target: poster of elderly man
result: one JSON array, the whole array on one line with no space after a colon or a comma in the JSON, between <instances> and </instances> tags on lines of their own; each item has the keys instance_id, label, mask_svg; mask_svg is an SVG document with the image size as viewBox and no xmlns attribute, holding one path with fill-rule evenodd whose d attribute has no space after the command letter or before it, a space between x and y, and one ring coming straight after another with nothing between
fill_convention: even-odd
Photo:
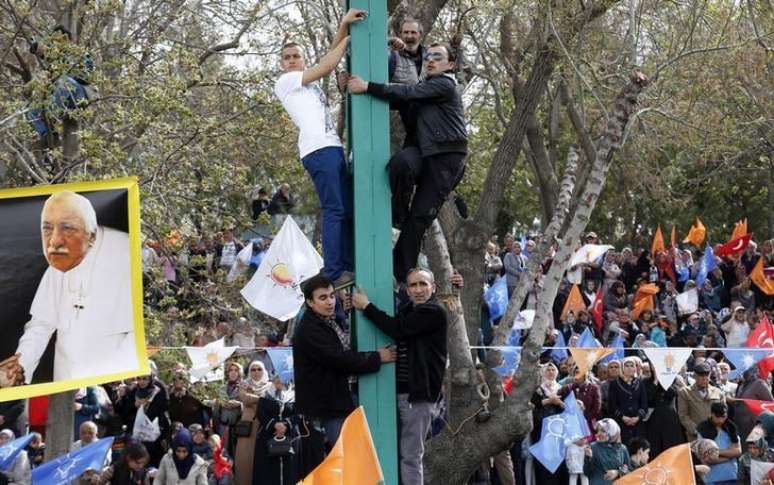
<instances>
[{"instance_id":1,"label":"poster of elderly man","mask_svg":"<svg viewBox=\"0 0 774 485\"><path fill-rule=\"evenodd\" d=\"M0 234L0 390L0 401L37 396L116 380L148 373L143 327L140 243L139 192L136 177L112 180L0 190L0 218L3 230Z\"/></svg>"}]
</instances>

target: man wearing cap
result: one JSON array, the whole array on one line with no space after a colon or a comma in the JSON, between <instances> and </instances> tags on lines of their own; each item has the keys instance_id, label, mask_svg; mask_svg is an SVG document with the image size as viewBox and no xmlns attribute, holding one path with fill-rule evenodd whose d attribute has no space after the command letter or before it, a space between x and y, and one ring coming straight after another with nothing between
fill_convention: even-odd
<instances>
[{"instance_id":1,"label":"man wearing cap","mask_svg":"<svg viewBox=\"0 0 774 485\"><path fill-rule=\"evenodd\" d=\"M725 398L722 391L709 383L710 366L704 362L694 365L694 375L695 383L691 387L682 389L678 395L678 407L679 419L685 430L689 441L694 441L697 437L697 429L698 425L709 418L712 403L722 402L725 403Z\"/></svg>"},{"instance_id":2,"label":"man wearing cap","mask_svg":"<svg viewBox=\"0 0 774 485\"><path fill-rule=\"evenodd\" d=\"M730 348L745 347L745 346L750 329L745 318L745 306L737 305L734 309L732 317L720 326L725 333L727 338L727 346Z\"/></svg>"}]
</instances>

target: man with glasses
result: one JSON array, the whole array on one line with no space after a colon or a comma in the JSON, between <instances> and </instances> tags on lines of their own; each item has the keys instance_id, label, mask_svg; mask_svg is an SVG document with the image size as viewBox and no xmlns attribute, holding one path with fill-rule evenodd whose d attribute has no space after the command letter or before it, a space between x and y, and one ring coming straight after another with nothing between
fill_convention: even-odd
<instances>
[{"instance_id":1,"label":"man with glasses","mask_svg":"<svg viewBox=\"0 0 774 485\"><path fill-rule=\"evenodd\" d=\"M393 103L402 103L410 106L416 121L416 147L408 147L395 154L390 161L390 177L393 196L393 224L400 224L401 233L394 250L394 275L398 282L404 282L410 268L416 266L424 233L436 217L441 206L462 178L467 150L467 134L461 97L457 90L457 82L452 73L455 67L456 55L447 45L436 43L430 46L424 56L426 79L414 85L384 84L366 81L357 76L349 77L348 88L352 94L369 94Z\"/></svg>"}]
</instances>

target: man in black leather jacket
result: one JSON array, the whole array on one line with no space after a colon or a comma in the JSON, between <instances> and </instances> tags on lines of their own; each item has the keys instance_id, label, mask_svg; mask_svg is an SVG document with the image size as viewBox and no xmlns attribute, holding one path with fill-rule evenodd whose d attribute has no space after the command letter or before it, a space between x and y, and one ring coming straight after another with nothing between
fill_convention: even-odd
<instances>
[{"instance_id":1,"label":"man in black leather jacket","mask_svg":"<svg viewBox=\"0 0 774 485\"><path fill-rule=\"evenodd\" d=\"M350 77L348 84L349 91L354 94L367 93L393 103L407 103L416 118L416 146L407 147L395 154L390 161L390 179L393 196L393 222L402 230L394 251L394 275L399 282L405 281L408 270L416 265L424 232L436 217L440 207L462 178L465 156L467 152L467 134L461 97L457 90L457 83L452 74L456 58L453 51L444 44L431 44L425 55L425 67L426 79L414 85L394 84L382 84L366 81L356 76ZM415 184L416 188L412 201L411 196Z\"/></svg>"},{"instance_id":2,"label":"man in black leather jacket","mask_svg":"<svg viewBox=\"0 0 774 485\"><path fill-rule=\"evenodd\" d=\"M447 337L448 317L446 311L434 298L435 286L433 273L424 269L411 269L407 275L409 303L401 307L395 317L390 316L369 302L367 295L360 289L352 296L352 305L361 311L383 332L397 341L396 389L400 422L400 472L403 485L423 485L422 461L424 450L424 441L431 425L432 414L441 390L447 359Z\"/></svg>"}]
</instances>

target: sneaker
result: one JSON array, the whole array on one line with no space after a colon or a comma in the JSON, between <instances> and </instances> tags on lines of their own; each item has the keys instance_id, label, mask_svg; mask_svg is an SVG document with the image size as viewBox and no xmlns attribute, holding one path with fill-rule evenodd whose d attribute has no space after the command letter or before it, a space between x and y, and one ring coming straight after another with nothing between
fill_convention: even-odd
<instances>
[{"instance_id":1,"label":"sneaker","mask_svg":"<svg viewBox=\"0 0 774 485\"><path fill-rule=\"evenodd\" d=\"M334 282L334 290L339 290L354 285L355 281L355 276L353 272L348 271L344 271Z\"/></svg>"}]
</instances>

